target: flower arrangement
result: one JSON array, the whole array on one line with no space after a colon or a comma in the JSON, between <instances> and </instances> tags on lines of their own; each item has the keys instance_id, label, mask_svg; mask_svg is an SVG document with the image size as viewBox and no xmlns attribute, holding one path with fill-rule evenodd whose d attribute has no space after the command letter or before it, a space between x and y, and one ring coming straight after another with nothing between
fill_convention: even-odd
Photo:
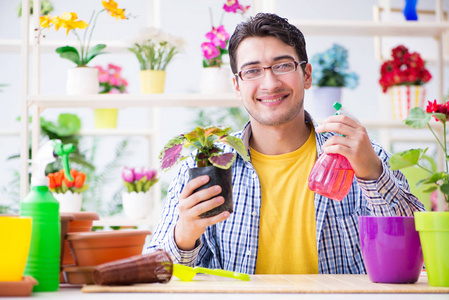
<instances>
[{"instance_id":1,"label":"flower arrangement","mask_svg":"<svg viewBox=\"0 0 449 300\"><path fill-rule=\"evenodd\" d=\"M358 75L354 72L350 72L347 59L348 57L348 51L342 46L334 43L331 48L322 53L318 53L313 56L311 62L313 67L312 78L313 85L320 87L347 87L352 89L358 86Z\"/></svg>"},{"instance_id":2,"label":"flower arrangement","mask_svg":"<svg viewBox=\"0 0 449 300\"><path fill-rule=\"evenodd\" d=\"M158 182L157 171L153 169L145 167L131 168L125 166L122 170L122 175L123 183L128 193L134 192L138 193L141 192L146 193L154 184Z\"/></svg>"},{"instance_id":3,"label":"flower arrangement","mask_svg":"<svg viewBox=\"0 0 449 300\"><path fill-rule=\"evenodd\" d=\"M249 157L246 151L242 140L227 133L232 129L229 127L225 128L211 126L213 127L198 127L194 130L188 133L182 134L170 140L164 147L159 156L161 163L161 169L167 171L177 163L188 157L186 156L181 156L182 148L192 148L198 150L194 157L198 167L215 166L224 169L228 169L232 164L236 157L236 153L223 153L223 150L217 147L214 143L219 142L223 143L233 148L242 156L245 161L249 161Z\"/></svg>"},{"instance_id":4,"label":"flower arrangement","mask_svg":"<svg viewBox=\"0 0 449 300\"><path fill-rule=\"evenodd\" d=\"M446 137L446 124L449 119L449 101L443 104L439 104L435 99L433 102L428 101L428 104L426 110L419 107L411 108L409 112L409 116L405 119L405 124L414 128L422 128L427 126L444 152L445 162L444 171L440 172L436 172L423 164L422 161L425 156L427 149L410 149L394 155L391 157L389 163L392 170L400 169L412 166L417 166L429 172L429 177L419 182L420 185L425 184L428 188L423 191L430 193L439 189L448 204L449 204L449 164L448 162L449 156ZM443 126L443 140L440 139L433 128L430 123L431 117L432 117Z\"/></svg>"},{"instance_id":5,"label":"flower arrangement","mask_svg":"<svg viewBox=\"0 0 449 300\"><path fill-rule=\"evenodd\" d=\"M149 27L141 30L138 38L134 42L132 47L128 48L128 50L134 53L140 65L140 70L165 70L168 64L176 54L183 50L185 42L182 38L176 37L165 33L161 30L153 27Z\"/></svg>"},{"instance_id":6,"label":"flower arrangement","mask_svg":"<svg viewBox=\"0 0 449 300\"><path fill-rule=\"evenodd\" d=\"M425 67L425 63L418 52L409 53L409 49L402 45L401 45L393 49L391 53L392 60L388 60L383 63L380 69L380 76L379 83L381 86L384 93L386 92L389 87L397 85L422 85L428 82L432 77L429 71Z\"/></svg>"},{"instance_id":7,"label":"flower arrangement","mask_svg":"<svg viewBox=\"0 0 449 300\"><path fill-rule=\"evenodd\" d=\"M100 85L100 94L106 94L110 93L111 94L126 93L126 89L129 83L121 76L121 72L122 68L116 65L108 64L107 68L105 69L98 65L94 67L98 69L98 77Z\"/></svg>"},{"instance_id":8,"label":"flower arrangement","mask_svg":"<svg viewBox=\"0 0 449 300\"><path fill-rule=\"evenodd\" d=\"M125 14L125 9L118 8L117 3L113 0L106 1L102 1L103 9L95 13L94 10L88 24L84 20L79 20L77 14L73 12L65 12L60 16L52 17L48 15L42 16L40 18L40 23L41 27L50 29L53 25L57 32L61 27L66 29L66 35L72 30L79 43L79 51L76 47L68 46L60 47L55 50L62 58L67 59L75 63L78 67L87 65L92 59L101 54L106 54L102 50L107 46L104 44L98 44L92 47L90 45L92 36L98 17L102 12L107 11L110 15L118 20L121 19L126 19ZM76 30L76 29L85 30L84 33L82 40Z\"/></svg>"},{"instance_id":9,"label":"flower arrangement","mask_svg":"<svg viewBox=\"0 0 449 300\"><path fill-rule=\"evenodd\" d=\"M239 13L243 16L248 10L251 6L244 6L240 4L238 0L227 0L223 6L223 12L221 18L220 24L217 28L213 26L212 13L210 9L211 23L212 29L204 36L209 40L201 44L201 48L204 56L203 63L203 67L220 67L223 62L223 55L228 54L227 46L230 35L226 31L222 24L224 13L229 12L235 13Z\"/></svg>"},{"instance_id":10,"label":"flower arrangement","mask_svg":"<svg viewBox=\"0 0 449 300\"><path fill-rule=\"evenodd\" d=\"M73 193L81 193L88 189L88 185L84 184L86 179L86 173L80 172L75 169L70 169L70 174L73 178L73 181L69 181L65 175L65 171L62 169L54 173L50 173L46 176L49 178L49 190L54 193L63 194L69 191Z\"/></svg>"}]
</instances>

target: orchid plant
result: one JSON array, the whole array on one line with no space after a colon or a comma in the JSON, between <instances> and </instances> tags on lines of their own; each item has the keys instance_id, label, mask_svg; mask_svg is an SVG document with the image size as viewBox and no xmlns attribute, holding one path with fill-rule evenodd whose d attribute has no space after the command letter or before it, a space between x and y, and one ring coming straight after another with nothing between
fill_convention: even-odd
<instances>
[{"instance_id":1,"label":"orchid plant","mask_svg":"<svg viewBox=\"0 0 449 300\"><path fill-rule=\"evenodd\" d=\"M141 70L165 70L167 66L174 56L183 50L185 42L182 38L177 37L164 33L162 30L152 27L141 29L139 36L134 42L132 47L128 48L129 51L133 52L138 60Z\"/></svg>"},{"instance_id":2,"label":"orchid plant","mask_svg":"<svg viewBox=\"0 0 449 300\"><path fill-rule=\"evenodd\" d=\"M120 66L109 64L106 69L100 66L95 66L98 70L99 73L98 77L100 85L100 94L113 94L126 93L126 89L129 83L121 76L121 72L122 68Z\"/></svg>"},{"instance_id":3,"label":"orchid plant","mask_svg":"<svg viewBox=\"0 0 449 300\"><path fill-rule=\"evenodd\" d=\"M57 172L51 173L50 172L47 176L49 180L49 191L56 193L62 193L64 194L69 191L73 193L81 193L88 189L88 185L84 184L86 179L86 174L75 169L70 169L70 174L74 180L71 181L66 177L64 169L62 169Z\"/></svg>"},{"instance_id":4,"label":"orchid plant","mask_svg":"<svg viewBox=\"0 0 449 300\"><path fill-rule=\"evenodd\" d=\"M106 44L98 44L92 47L90 45L92 36L98 17L102 12L107 11L110 15L118 20L121 19L126 19L125 14L125 9L118 8L117 3L113 0L106 1L102 1L103 9L97 12L98 13L93 12L88 23L82 20L79 20L77 14L73 12L65 12L60 16L52 17L49 15L40 16L40 27L50 29L53 25L57 32L61 27L66 29L67 36L71 30L76 37L79 43L79 50L72 46L65 46L57 48L56 51L60 56L62 58L67 59L75 63L79 67L86 66L92 59L101 54L106 54L102 50L106 48ZM76 29L85 30L82 40L76 30Z\"/></svg>"},{"instance_id":5,"label":"orchid plant","mask_svg":"<svg viewBox=\"0 0 449 300\"><path fill-rule=\"evenodd\" d=\"M428 127L438 144L444 152L445 162L444 171L436 172L422 164L423 159L428 148L422 149L412 149L393 155L390 159L389 164L392 170L400 169L412 166L417 166L425 170L429 173L429 177L418 182L418 185L426 185L427 189L423 192L431 193L439 189L448 204L449 204L449 156L446 137L446 124L449 119L449 101L443 104L439 104L435 99L433 103L429 101L426 110L419 107L411 108L409 112L409 116L404 120L406 125L416 128ZM430 123L432 116L439 124L443 126L443 140L440 139L433 128Z\"/></svg>"},{"instance_id":6,"label":"orchid plant","mask_svg":"<svg viewBox=\"0 0 449 300\"><path fill-rule=\"evenodd\" d=\"M187 158L189 156L181 156L182 148L192 148L197 150L194 158L198 167L215 166L224 169L228 169L232 164L236 157L236 153L224 153L222 149L218 148L215 144L217 141L223 143L235 149L238 154L246 161L250 159L246 152L242 139L229 135L230 127L225 128L212 126L213 127L198 127L193 131L177 136L169 141L162 150L159 156L162 170L167 171L177 163Z\"/></svg>"},{"instance_id":7,"label":"orchid plant","mask_svg":"<svg viewBox=\"0 0 449 300\"><path fill-rule=\"evenodd\" d=\"M354 72L348 72L349 65L347 60L348 58L348 51L343 47L335 43L331 48L322 53L318 53L313 56L311 62L313 68L312 77L313 85L320 87L348 87L352 89L358 86L358 75Z\"/></svg>"},{"instance_id":8,"label":"orchid plant","mask_svg":"<svg viewBox=\"0 0 449 300\"><path fill-rule=\"evenodd\" d=\"M128 193L135 192L137 193L141 192L145 193L149 191L149 190L154 184L158 182L157 171L153 169L146 167L130 168L125 166L122 170L122 175L123 183Z\"/></svg>"},{"instance_id":9,"label":"orchid plant","mask_svg":"<svg viewBox=\"0 0 449 300\"><path fill-rule=\"evenodd\" d=\"M204 36L209 40L201 44L201 48L204 56L203 63L203 67L220 67L223 62L223 55L228 53L227 47L230 36L222 24L223 20L223 17L226 12L239 13L243 16L248 10L251 6L244 6L240 4L238 0L227 0L223 6L223 11L220 22L220 25L217 27L214 26L211 9L209 8L210 12L211 22L212 29Z\"/></svg>"}]
</instances>

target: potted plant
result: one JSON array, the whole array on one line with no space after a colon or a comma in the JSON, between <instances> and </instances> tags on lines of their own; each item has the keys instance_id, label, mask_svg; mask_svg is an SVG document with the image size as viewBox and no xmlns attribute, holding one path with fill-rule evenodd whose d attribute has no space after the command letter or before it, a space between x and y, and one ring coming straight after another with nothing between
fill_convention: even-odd
<instances>
[{"instance_id":1,"label":"potted plant","mask_svg":"<svg viewBox=\"0 0 449 300\"><path fill-rule=\"evenodd\" d=\"M406 46L400 45L392 49L391 53L392 59L384 62L380 69L380 76L379 83L382 88L383 94L388 92L392 105L391 110L393 118L402 120L407 117L409 108L416 107L424 107L425 103L426 90L423 85L429 81L432 77L419 53L416 52L410 53Z\"/></svg>"},{"instance_id":2,"label":"potted plant","mask_svg":"<svg viewBox=\"0 0 449 300\"><path fill-rule=\"evenodd\" d=\"M131 168L125 166L122 170L122 175L123 183L126 189L122 194L122 201L124 213L130 218L135 219L139 219L147 217L151 209L151 196L150 189L154 184L158 182L157 170L145 167Z\"/></svg>"},{"instance_id":3,"label":"potted plant","mask_svg":"<svg viewBox=\"0 0 449 300\"><path fill-rule=\"evenodd\" d=\"M126 89L129 83L122 77L121 73L122 69L120 66L112 64L108 64L106 68L104 68L98 65L94 67L98 70L98 78L100 86L100 94L112 94L127 93ZM117 122L118 108L98 108L94 110L95 126L97 128L116 128Z\"/></svg>"},{"instance_id":4,"label":"potted plant","mask_svg":"<svg viewBox=\"0 0 449 300\"><path fill-rule=\"evenodd\" d=\"M203 55L203 67L200 79L200 93L227 93L232 92L232 75L229 68L220 68L224 63L223 55L229 54L227 48L230 36L223 24L223 18L225 13L239 13L243 16L247 12L250 7L241 5L238 0L232 1L227 0L224 4L219 26L214 26L212 11L209 7L211 23L211 30L205 34L207 41L201 44L201 48Z\"/></svg>"},{"instance_id":5,"label":"potted plant","mask_svg":"<svg viewBox=\"0 0 449 300\"><path fill-rule=\"evenodd\" d=\"M71 46L65 46L55 49L61 58L67 59L75 63L77 67L68 71L67 92L70 95L77 95L94 94L98 93L99 84L98 81L98 73L96 68L89 68L87 65L92 59L101 54L104 54L103 50L106 48L106 44L97 44L91 48L91 40L93 32L95 28L98 17L102 12L107 11L113 17L117 19L126 19L125 14L125 10L117 7L117 3L113 0L102 1L103 9L97 12L93 12L88 23L82 20L79 20L77 14L73 12L66 12L59 16L53 17L46 15L40 17L40 27L49 29L54 26L57 32L61 27L67 30L67 35L71 30L76 37L79 43L79 48ZM82 39L78 34L76 29L85 30Z\"/></svg>"},{"instance_id":6,"label":"potted plant","mask_svg":"<svg viewBox=\"0 0 449 300\"><path fill-rule=\"evenodd\" d=\"M318 53L313 56L311 61L312 69L312 84L317 87L313 91L313 99L314 115L319 118L325 118L333 114L334 112L332 104L336 101L341 103L341 94L343 86L353 89L357 87L358 83L358 75L354 72L349 72L348 55L348 51L342 46L334 43L333 46L322 53Z\"/></svg>"},{"instance_id":7,"label":"potted plant","mask_svg":"<svg viewBox=\"0 0 449 300\"><path fill-rule=\"evenodd\" d=\"M434 286L442 286L449 287L449 257L446 252L449 247L449 212L447 212L449 200L449 173L448 150L446 136L446 124L449 119L449 101L443 104L438 104L435 99L433 103L429 101L426 110L419 107L411 108L408 116L405 120L405 124L414 128L419 128L428 127L436 139L438 145L442 148L445 159L444 170L435 172L423 163L423 158L427 149L412 149L393 155L389 162L391 169L394 170L413 166L417 166L427 171L429 176L418 183L428 187L423 191L430 193L438 190L444 198L447 206L439 209L447 211L431 212L415 212L415 225L419 233L424 255L424 259L428 275L429 285ZM438 125L443 127L443 136L442 140L437 136L434 127ZM433 117L437 123L431 124L431 117Z\"/></svg>"},{"instance_id":8,"label":"potted plant","mask_svg":"<svg viewBox=\"0 0 449 300\"><path fill-rule=\"evenodd\" d=\"M165 84L166 68L175 55L182 51L185 43L183 39L167 34L161 30L153 27L141 29L139 36L134 42L132 47L128 48L128 50L134 53L139 63L140 69L139 77L140 77L141 92L144 94L157 93L163 93Z\"/></svg>"},{"instance_id":9,"label":"potted plant","mask_svg":"<svg viewBox=\"0 0 449 300\"><path fill-rule=\"evenodd\" d=\"M214 185L219 185L223 188L220 195L224 197L225 202L221 205L199 216L204 217L208 217L216 215L226 210L233 213L232 190L232 171L231 167L236 157L236 152L226 153L215 143L222 143L227 145L234 149L245 161L249 161L242 139L229 135L230 127L197 127L194 131L179 135L169 141L162 150L159 156L162 170L167 171L177 163L189 157L181 155L183 148L192 148L197 150L192 156L197 165L197 168L189 169L189 179L191 180L202 175L209 175L210 179L208 183L199 188L198 191Z\"/></svg>"},{"instance_id":10,"label":"potted plant","mask_svg":"<svg viewBox=\"0 0 449 300\"><path fill-rule=\"evenodd\" d=\"M46 176L49 178L49 189L53 194L60 204L60 212L76 212L81 211L82 203L82 193L89 187L85 183L86 177L85 173L79 172L75 169L70 169L70 174L74 180L71 181L66 177L64 169L62 169L54 173L50 173Z\"/></svg>"}]
</instances>

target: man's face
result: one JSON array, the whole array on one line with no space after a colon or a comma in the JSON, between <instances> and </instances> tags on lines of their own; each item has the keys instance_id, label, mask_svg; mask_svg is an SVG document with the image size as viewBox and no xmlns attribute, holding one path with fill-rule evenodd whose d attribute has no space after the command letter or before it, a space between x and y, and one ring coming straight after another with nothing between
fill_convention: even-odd
<instances>
[{"instance_id":1,"label":"man's face","mask_svg":"<svg viewBox=\"0 0 449 300\"><path fill-rule=\"evenodd\" d=\"M251 117L251 121L271 126L281 125L292 121L299 116L303 109L304 89L310 88L312 82L311 75L311 65L307 64L305 76L299 64L297 70L291 73L279 75L275 75L271 69L266 69L263 77L259 79L248 81L243 81L239 78L238 83L234 77L235 90L238 97L243 103ZM286 44L274 37L250 37L243 40L237 48L237 65L238 71L246 70L258 67L266 67L281 63L295 61L300 61L294 48Z\"/></svg>"}]
</instances>

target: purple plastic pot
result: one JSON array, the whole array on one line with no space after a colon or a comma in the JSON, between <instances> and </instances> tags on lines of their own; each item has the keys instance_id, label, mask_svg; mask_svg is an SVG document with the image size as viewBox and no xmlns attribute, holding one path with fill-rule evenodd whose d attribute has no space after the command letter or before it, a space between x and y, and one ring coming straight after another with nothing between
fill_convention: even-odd
<instances>
[{"instance_id":1,"label":"purple plastic pot","mask_svg":"<svg viewBox=\"0 0 449 300\"><path fill-rule=\"evenodd\" d=\"M371 281L381 283L413 283L418 280L423 264L423 257L419 234L415 229L414 217L401 217L359 216L359 230L362 254L369 277Z\"/></svg>"}]
</instances>

